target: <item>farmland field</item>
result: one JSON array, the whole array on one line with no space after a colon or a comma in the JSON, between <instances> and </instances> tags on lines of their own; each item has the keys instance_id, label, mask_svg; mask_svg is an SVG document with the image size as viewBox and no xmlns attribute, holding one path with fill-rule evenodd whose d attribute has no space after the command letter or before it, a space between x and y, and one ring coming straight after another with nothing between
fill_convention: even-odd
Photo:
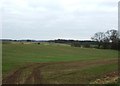
<instances>
[{"instance_id":1,"label":"farmland field","mask_svg":"<svg viewBox=\"0 0 120 86\"><path fill-rule=\"evenodd\" d=\"M106 74L116 72L118 68L117 62L118 60L118 52L115 50L87 48L74 47L68 46L70 45L57 44L41 43L40 45L36 44L31 44L33 43L27 44L14 43L12 44L3 44L2 47L2 53L3 51L2 57L3 77L3 83L22 84L26 83L33 84L89 84L89 83L94 81L98 78L102 77Z\"/></svg>"}]
</instances>

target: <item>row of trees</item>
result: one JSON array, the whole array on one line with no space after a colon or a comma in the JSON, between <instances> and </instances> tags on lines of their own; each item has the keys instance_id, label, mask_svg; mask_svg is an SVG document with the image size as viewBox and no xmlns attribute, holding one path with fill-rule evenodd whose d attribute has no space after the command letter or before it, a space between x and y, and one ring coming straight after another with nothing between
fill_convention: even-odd
<instances>
[{"instance_id":1,"label":"row of trees","mask_svg":"<svg viewBox=\"0 0 120 86\"><path fill-rule=\"evenodd\" d=\"M51 40L47 41L51 43L51 42L55 43L59 43L71 45L73 47L83 47L90 48L91 46L89 45L96 45L96 42L95 41L87 40L70 40L62 39L59 39L55 40Z\"/></svg>"},{"instance_id":2,"label":"row of trees","mask_svg":"<svg viewBox=\"0 0 120 86\"><path fill-rule=\"evenodd\" d=\"M117 30L109 30L105 32L99 32L95 33L93 37L90 38L94 41L96 41L96 42L98 46L98 48L111 49L118 49L119 47L120 39L119 38L119 34Z\"/></svg>"}]
</instances>

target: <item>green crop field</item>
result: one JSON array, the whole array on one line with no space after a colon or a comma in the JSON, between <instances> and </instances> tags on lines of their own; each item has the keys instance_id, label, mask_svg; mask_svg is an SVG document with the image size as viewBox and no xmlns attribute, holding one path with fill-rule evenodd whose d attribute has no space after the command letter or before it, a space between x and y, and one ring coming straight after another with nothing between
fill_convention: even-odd
<instances>
[{"instance_id":1,"label":"green crop field","mask_svg":"<svg viewBox=\"0 0 120 86\"><path fill-rule=\"evenodd\" d=\"M68 45L57 44L41 43L40 45L31 43L29 44L25 44L15 43L13 44L3 44L2 47L2 57L3 77L3 82L6 83L30 83L34 84L38 83L42 84L46 83L51 84L87 84L91 82L96 80L98 78L104 76L104 74L109 73L116 71L117 71L117 64L118 52L115 50L87 48L73 47L72 47ZM11 75L13 78L9 79Z\"/></svg>"}]
</instances>

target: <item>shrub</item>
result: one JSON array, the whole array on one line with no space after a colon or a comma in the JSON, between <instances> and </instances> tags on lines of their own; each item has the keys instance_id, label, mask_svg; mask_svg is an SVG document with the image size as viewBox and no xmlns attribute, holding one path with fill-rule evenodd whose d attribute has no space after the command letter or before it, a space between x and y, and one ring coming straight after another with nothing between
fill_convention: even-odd
<instances>
[{"instance_id":1,"label":"shrub","mask_svg":"<svg viewBox=\"0 0 120 86\"><path fill-rule=\"evenodd\" d=\"M75 47L81 47L81 44L79 42L75 42L70 44L72 45L70 46Z\"/></svg>"}]
</instances>

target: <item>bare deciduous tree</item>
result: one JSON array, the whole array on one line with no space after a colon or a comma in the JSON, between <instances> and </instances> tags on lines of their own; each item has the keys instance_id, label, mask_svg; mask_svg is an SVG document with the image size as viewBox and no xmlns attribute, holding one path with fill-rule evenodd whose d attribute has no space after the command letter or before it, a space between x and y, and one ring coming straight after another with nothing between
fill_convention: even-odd
<instances>
[{"instance_id":1,"label":"bare deciduous tree","mask_svg":"<svg viewBox=\"0 0 120 86\"><path fill-rule=\"evenodd\" d=\"M101 45L104 40L105 36L104 32L97 32L99 33L95 33L93 37L91 38L92 40L97 42L98 43L98 47L99 49Z\"/></svg>"},{"instance_id":2,"label":"bare deciduous tree","mask_svg":"<svg viewBox=\"0 0 120 86\"><path fill-rule=\"evenodd\" d=\"M93 37L91 38L92 40L97 42L98 46L99 49L102 45L103 48L106 48L117 49L118 47L119 35L117 30L108 30L108 31L104 33L105 32L101 32L95 33Z\"/></svg>"},{"instance_id":3,"label":"bare deciduous tree","mask_svg":"<svg viewBox=\"0 0 120 86\"><path fill-rule=\"evenodd\" d=\"M110 42L116 42L118 39L118 31L116 30L108 30L106 33L106 37L108 38Z\"/></svg>"}]
</instances>

